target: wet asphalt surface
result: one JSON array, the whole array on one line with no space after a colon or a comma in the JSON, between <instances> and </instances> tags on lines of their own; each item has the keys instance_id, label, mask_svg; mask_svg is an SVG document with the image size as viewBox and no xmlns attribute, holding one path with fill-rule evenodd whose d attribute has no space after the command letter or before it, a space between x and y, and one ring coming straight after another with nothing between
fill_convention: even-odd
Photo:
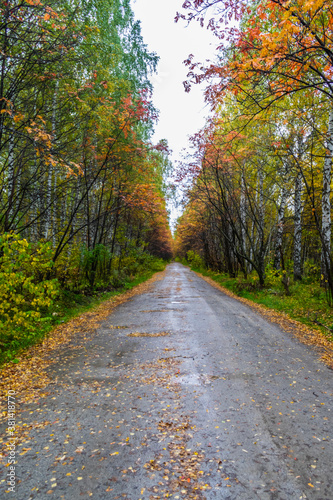
<instances>
[{"instance_id":1,"label":"wet asphalt surface","mask_svg":"<svg viewBox=\"0 0 333 500\"><path fill-rule=\"evenodd\" d=\"M333 372L318 360L318 354L241 303L225 295L180 264L168 265L164 278L154 283L146 293L136 296L116 309L81 349L65 348L59 361L49 368L49 374L56 382L49 387L49 396L26 408L20 419L34 426L27 441L20 446L24 454L18 456L16 493L5 493L4 482L0 486L0 498L31 499L79 499L83 498L139 500L164 499L187 499L264 500L333 499L333 457L331 413L333 386Z\"/></svg>"}]
</instances>

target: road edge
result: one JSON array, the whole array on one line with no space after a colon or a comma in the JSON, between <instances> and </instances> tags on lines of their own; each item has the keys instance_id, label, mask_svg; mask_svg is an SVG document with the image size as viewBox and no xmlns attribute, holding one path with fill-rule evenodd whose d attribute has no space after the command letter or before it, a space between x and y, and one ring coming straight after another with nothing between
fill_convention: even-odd
<instances>
[{"instance_id":1,"label":"road edge","mask_svg":"<svg viewBox=\"0 0 333 500\"><path fill-rule=\"evenodd\" d=\"M284 330L296 337L301 342L306 345L315 347L319 350L320 358L330 369L333 369L333 349L331 344L319 330L315 330L310 328L306 325L290 317L287 313L279 312L264 305L256 303L246 298L240 297L215 281L211 278L203 275L199 272L189 269L212 286L221 291L228 296L248 306L257 312L268 321L278 325Z\"/></svg>"},{"instance_id":2,"label":"road edge","mask_svg":"<svg viewBox=\"0 0 333 500\"><path fill-rule=\"evenodd\" d=\"M51 356L60 347L68 346L74 338L76 334L81 333L89 335L89 339L83 338L85 340L92 340L92 336L99 327L101 322L107 318L114 310L119 305L129 300L133 297L148 291L151 286L157 281L163 279L167 268L162 271L158 271L145 281L135 286L131 289L110 298L85 312L73 317L69 321L58 326L49 332L47 336L39 343L34 345L23 351L20 355L21 360L17 365L10 362L4 363L0 369L0 392L2 399L9 389L15 390L19 397L20 404L35 402L47 394L43 391L49 384L54 382L47 376L46 369L49 366L58 361L58 356ZM0 414L0 423L4 416L4 413ZM74 349L81 346L73 346Z\"/></svg>"}]
</instances>

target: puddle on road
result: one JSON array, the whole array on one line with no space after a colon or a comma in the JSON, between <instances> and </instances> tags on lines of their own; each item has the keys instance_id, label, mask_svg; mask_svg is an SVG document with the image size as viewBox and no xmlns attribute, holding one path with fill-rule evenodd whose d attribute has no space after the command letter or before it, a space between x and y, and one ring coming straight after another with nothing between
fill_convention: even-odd
<instances>
[{"instance_id":1,"label":"puddle on road","mask_svg":"<svg viewBox=\"0 0 333 500\"><path fill-rule=\"evenodd\" d=\"M142 310L139 312L144 313L162 312L167 312L170 310L168 309L153 309L151 310Z\"/></svg>"},{"instance_id":2,"label":"puddle on road","mask_svg":"<svg viewBox=\"0 0 333 500\"><path fill-rule=\"evenodd\" d=\"M211 384L212 380L213 377L210 376L206 374L195 374L191 373L193 374L185 374L178 376L173 377L171 381L171 382L175 384L190 385L195 385L197 386L202 385L206 385Z\"/></svg>"}]
</instances>

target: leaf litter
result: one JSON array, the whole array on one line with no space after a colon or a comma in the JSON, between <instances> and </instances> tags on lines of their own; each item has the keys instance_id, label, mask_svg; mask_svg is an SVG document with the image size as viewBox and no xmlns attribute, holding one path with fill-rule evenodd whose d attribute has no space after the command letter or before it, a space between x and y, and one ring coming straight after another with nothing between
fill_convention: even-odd
<instances>
[{"instance_id":1,"label":"leaf litter","mask_svg":"<svg viewBox=\"0 0 333 500\"><path fill-rule=\"evenodd\" d=\"M202 463L205 459L205 453L202 449L194 450L187 447L188 443L193 437L193 431L196 426L191 425L191 419L189 415L175 411L175 408L164 408L163 420L158 421L156 437L159 443L165 443L165 449L169 455L164 461L162 453L145 463L144 467L152 480L158 471L162 477L155 486L147 489L154 493L149 496L149 500L165 499L173 496L190 500L206 500L204 492L211 489L210 485L204 481L204 474ZM172 393L172 401L177 409L181 410L180 398L181 386L175 379L174 375L179 373L180 361L172 357L160 358L154 363L143 363L140 367L143 372L154 371L149 377L141 379L143 383L161 385Z\"/></svg>"},{"instance_id":2,"label":"leaf litter","mask_svg":"<svg viewBox=\"0 0 333 500\"><path fill-rule=\"evenodd\" d=\"M142 332L134 332L127 335L129 337L160 337L169 336L171 332L167 332L163 331L165 332L150 333Z\"/></svg>"},{"instance_id":3,"label":"leaf litter","mask_svg":"<svg viewBox=\"0 0 333 500\"><path fill-rule=\"evenodd\" d=\"M182 498L186 500L206 500L205 492L212 488L207 481L204 467L206 458L205 451L191 443L195 430L190 417L181 406L180 385L177 381L180 370L181 362L175 357L170 356L138 365L129 376L141 385L159 386L158 397L161 398L162 391L168 391L172 404L172 408L167 405L163 410L163 414L156 424L156 428L151 432L151 437L164 445L164 453L156 454L146 461L143 467L151 480L154 484L140 490L142 495L147 491L150 500L171 498ZM91 332L91 325L99 326L99 322L107 317L116 305L126 300L122 300L106 311L96 315L90 314L85 323L83 319L79 329L85 333ZM143 430L138 423L136 429L132 428L128 437L122 437L119 442L112 442L109 446L129 446L130 436ZM46 357L45 364L39 365L44 369L58 358L51 360L47 357L54 354L61 342L55 344L53 349L42 351ZM71 463L74 457L67 457L65 454L54 459L62 464ZM78 458L86 450L83 444L76 447L73 451ZM121 452L122 448L112 449L106 453L116 459ZM123 475L136 472L135 468L128 467L122 471ZM28 433L34 427L30 425L24 429L24 439L28 439ZM47 393L41 392L45 387L41 381L38 389L39 397ZM119 386L113 388L119 398L123 396ZM141 443L141 447L149 447L145 436ZM96 449L91 456L98 456L103 450ZM39 424L40 427L51 424L48 420ZM113 492L112 483L105 491ZM22 453L27 453L30 447L22 448ZM76 475L75 479L81 482L82 476ZM231 478L225 475L224 480L231 482ZM144 418L139 414L135 413L137 419ZM165 347L164 352L175 350ZM99 460L106 460L106 456L100 456ZM124 420L119 420L119 425L124 424ZM95 392L100 390L97 383ZM111 478L110 481L117 481L117 478ZM68 471L67 476L75 473ZM113 495L114 499L122 497ZM86 336L83 340L91 340ZM14 369L21 368L17 364ZM46 378L43 383L49 383ZM53 489L46 492L51 494ZM136 293L143 293L142 289ZM38 363L33 365L38 368ZM51 486L56 486L55 481ZM225 486L230 487L230 483Z\"/></svg>"},{"instance_id":4,"label":"leaf litter","mask_svg":"<svg viewBox=\"0 0 333 500\"><path fill-rule=\"evenodd\" d=\"M125 303L133 297L148 291L155 282L163 279L165 271L156 273L153 277L124 293L105 301L92 310L74 318L52 330L42 342L31 347L25 351L19 356L20 361L17 365L10 362L3 365L0 370L0 389L1 399L5 398L9 389L16 392L17 398L17 407L22 407L23 404L36 403L42 398L50 394L45 389L57 381L51 379L45 371L48 367L63 358L63 354L59 349L69 344L79 333L83 335L79 343L70 345L71 349L79 349L87 341L92 340L92 335L97 329L102 321L108 317L118 305ZM26 430L16 425L16 432L17 443L26 434ZM5 421L8 413L3 408L0 418L0 423ZM4 440L0 438L0 447Z\"/></svg>"},{"instance_id":5,"label":"leaf litter","mask_svg":"<svg viewBox=\"0 0 333 500\"><path fill-rule=\"evenodd\" d=\"M102 321L107 318L116 306L125 302L135 295L147 291L151 284L158 279L162 279L164 273L159 273L152 278L129 292L105 302L92 311L75 318L66 324L58 327L40 344L32 347L22 355L19 364L13 365L9 363L2 368L1 373L2 378L0 386L4 393L9 386L18 393L19 406L29 403L38 403L39 399L48 396L47 386L58 383L47 375L46 370L49 366L63 358L58 348L69 344L79 332L83 337L69 348L81 348L82 344L92 339L92 334L99 326ZM150 493L149 500L162 499L172 497L194 500L205 500L204 492L212 488L203 480L204 476L201 464L205 457L203 450L191 450L186 447L189 440L193 437L190 417L171 409L164 411L163 418L157 424L155 436L159 442L165 442L165 450L169 456L162 460L162 456L158 456L141 465L149 474L159 471L163 476L155 485L141 489ZM137 375L134 370L130 377L136 376L141 385L159 386L172 393L172 403L180 409L180 386L176 378L180 371L180 361L170 356L147 362L137 366ZM57 423L58 421L45 420L41 422L25 424L19 421L16 427L16 444L20 446L25 445L20 451L20 455L25 455L32 448L27 445L30 441L30 432ZM74 459L65 452L54 458L54 464L71 465ZM131 337L165 337L171 333L163 331L154 333L132 332ZM71 454L78 456L85 453L85 444L76 447ZM76 480L80 482L83 478L72 470L65 475ZM57 483L53 477L51 487L45 494L55 494ZM129 467L122 471L123 476L130 472L135 473L137 469ZM90 390L94 393L101 391L97 381ZM130 435L117 445L129 446ZM121 452L117 450L107 454L115 459ZM124 329L129 327L108 325L110 329ZM100 456L101 450L96 449L91 457ZM82 381L81 387L88 391L88 384ZM141 443L141 447L148 447L145 437ZM107 487L106 492L113 492L112 485ZM115 387L118 398L122 391ZM70 443L70 435L62 443ZM48 453L50 447L46 445L44 453ZM166 347L165 353L175 349ZM70 387L70 384L62 383L62 387ZM106 460L105 455L97 460ZM87 491L88 496L92 496L92 491ZM137 427L136 432L144 430ZM135 415L138 420L143 416ZM31 489L37 492L38 488Z\"/></svg>"}]
</instances>

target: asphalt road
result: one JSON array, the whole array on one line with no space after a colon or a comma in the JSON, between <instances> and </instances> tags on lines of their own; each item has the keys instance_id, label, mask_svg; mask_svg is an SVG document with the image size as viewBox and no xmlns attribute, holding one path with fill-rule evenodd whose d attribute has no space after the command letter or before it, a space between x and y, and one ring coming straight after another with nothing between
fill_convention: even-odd
<instances>
[{"instance_id":1,"label":"asphalt road","mask_svg":"<svg viewBox=\"0 0 333 500\"><path fill-rule=\"evenodd\" d=\"M18 461L17 476L19 480L15 493L4 493L4 482L0 487L0 498L74 500L83 498L139 500L161 499L300 500L333 500L332 466L333 456L331 415L333 384L333 372L319 361L317 353L263 318L248 307L218 291L181 264L168 265L164 278L152 285L148 291L119 306L81 349L66 348L60 361L51 366L49 373L57 382L50 387L50 394L37 405L30 405L20 419L35 425Z\"/></svg>"}]
</instances>

